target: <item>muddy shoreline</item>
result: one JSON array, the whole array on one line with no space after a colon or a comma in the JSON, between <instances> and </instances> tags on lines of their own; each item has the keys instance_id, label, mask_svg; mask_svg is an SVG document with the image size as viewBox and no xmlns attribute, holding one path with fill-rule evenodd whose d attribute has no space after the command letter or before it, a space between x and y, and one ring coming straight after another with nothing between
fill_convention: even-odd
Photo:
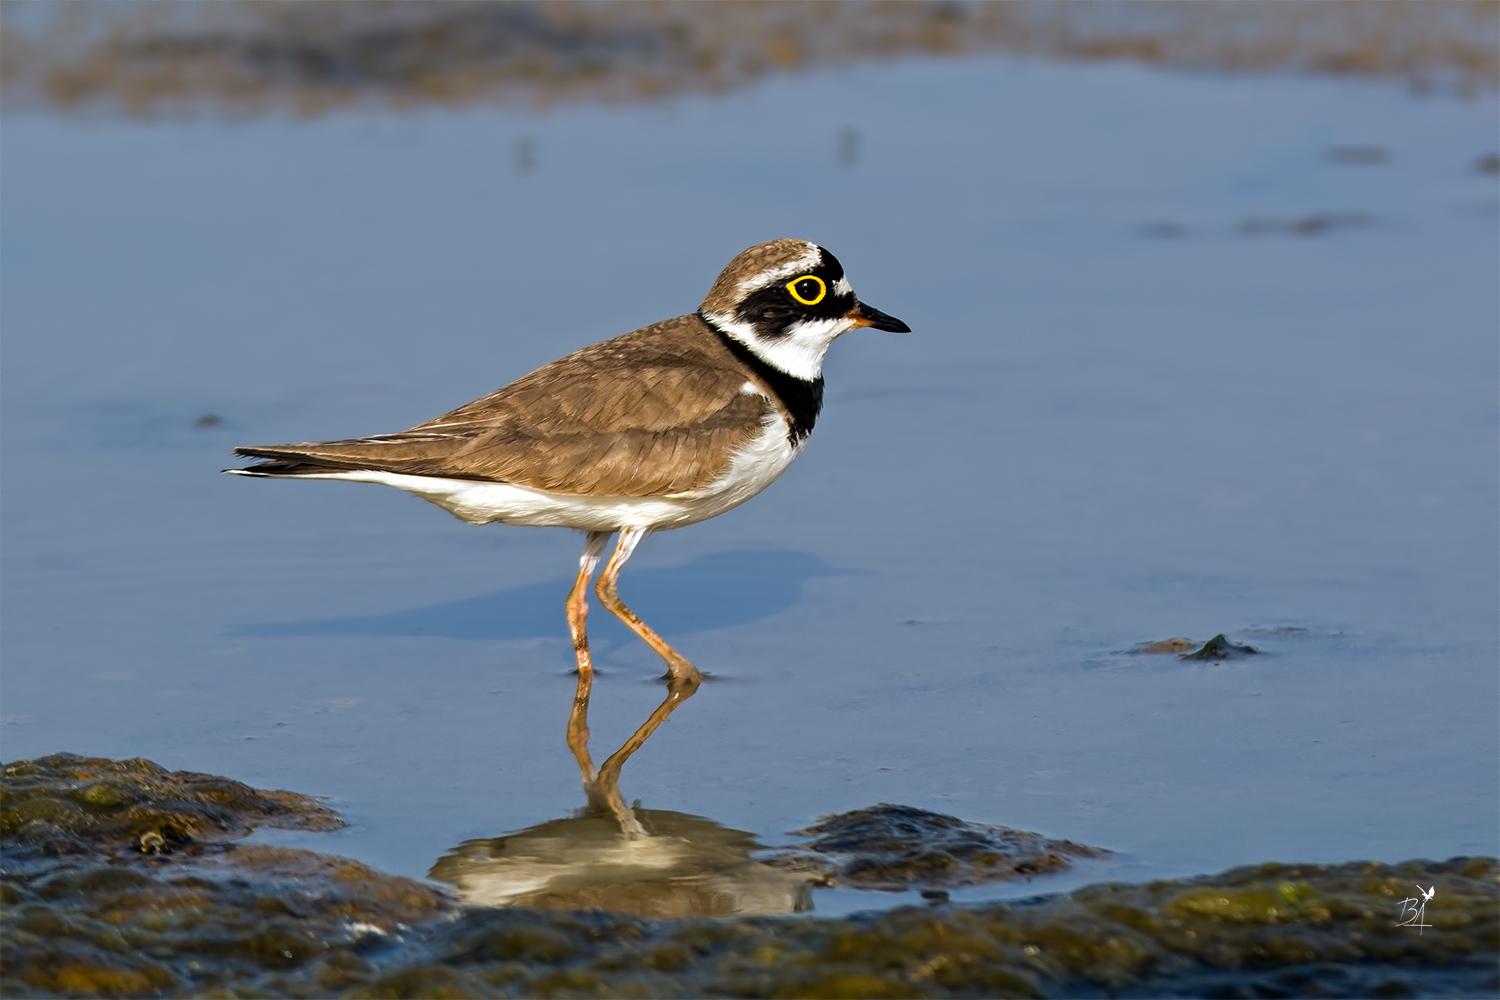
<instances>
[{"instance_id":1,"label":"muddy shoreline","mask_svg":"<svg viewBox=\"0 0 1500 1000\"><path fill-rule=\"evenodd\" d=\"M219 776L167 771L145 760L116 761L62 754L6 765L2 776L4 993L8 996L235 996L468 997L557 996L915 997L930 996L1486 996L1495 992L1500 864L1492 858L1329 865L1262 864L1195 879L1104 885L1002 905L931 905L837 919L754 917L652 919L595 909L465 906L450 892L331 855L243 842L256 826L328 831L342 823L323 803L292 792L263 792ZM949 845L974 839L956 818L898 812L863 811L815 827L826 842L837 829L842 859L860 852L859 835L877 825L886 850L882 876L923 885L920 865L892 874L892 830L945 829ZM1416 926L1398 926L1403 901L1418 883L1434 891ZM830 875L807 868L809 882Z\"/></svg>"},{"instance_id":2,"label":"muddy shoreline","mask_svg":"<svg viewBox=\"0 0 1500 1000\"><path fill-rule=\"evenodd\" d=\"M368 103L401 108L513 102L539 110L580 101L639 102L686 94L728 92L777 74L913 57L946 58L999 54L1089 62L1122 61L1200 71L1297 72L1406 80L1415 92L1452 90L1465 95L1495 86L1494 5L1466 1L1434 6L1402 0L1293 5L1222 2L1208 12L1170 3L1134 3L1126 10L1108 5L896 3L770 5L732 0L708 5L529 3L393 3L354 6L312 2L285 7L243 2L211 5L159 2L72 18L42 5L14 5L0 22L8 103L69 109L109 108L140 117L210 108L238 116L282 111L310 117Z\"/></svg>"}]
</instances>

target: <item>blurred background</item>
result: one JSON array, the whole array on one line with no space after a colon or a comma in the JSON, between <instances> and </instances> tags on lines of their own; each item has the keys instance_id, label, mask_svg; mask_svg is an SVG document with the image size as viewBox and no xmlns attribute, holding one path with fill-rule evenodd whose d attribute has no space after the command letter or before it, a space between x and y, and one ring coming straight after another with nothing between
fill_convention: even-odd
<instances>
[{"instance_id":1,"label":"blurred background","mask_svg":"<svg viewBox=\"0 0 1500 1000\"><path fill-rule=\"evenodd\" d=\"M1256 2L1006 3L812 0L804 3L734 0L705 4L649 0L638 2L317 2L80 2L60 4L22 1L5 5L5 78L9 99L64 107L108 106L140 114L193 107L253 113L275 109L312 116L356 103L394 105L512 103L539 109L574 101L635 102L685 94L723 93L775 75L910 57L1038 56L1090 61L1126 61L1197 70L1296 71L1403 79L1418 92L1444 86L1468 95L1492 85L1496 72L1495 5L1481 2L1324 2L1274 5Z\"/></svg>"},{"instance_id":2,"label":"blurred background","mask_svg":"<svg viewBox=\"0 0 1500 1000\"><path fill-rule=\"evenodd\" d=\"M714 677L628 765L621 787L649 807L698 814L771 843L825 813L894 801L1114 849L1075 879L1170 877L1260 861L1399 860L1500 851L1496 429L1500 7L1460 2L1158 3L727 3L6 3L0 10L0 315L4 336L4 757L63 751L130 757L328 796L351 824L337 835L265 834L417 876L454 844L563 817L583 803L562 734L574 687L562 606L581 540L566 532L466 526L395 491L333 483L261 483L219 476L233 446L395 432L483 394L568 351L695 308L720 268L744 246L782 236L812 239L838 254L862 298L912 325L910 337L861 332L833 348L824 418L801 461L755 502L709 523L648 540L622 579L622 596ZM596 758L622 741L660 699L655 656L597 613ZM1186 660L1149 644L1223 634L1260 652L1233 660ZM904 901L829 895L823 911Z\"/></svg>"}]
</instances>

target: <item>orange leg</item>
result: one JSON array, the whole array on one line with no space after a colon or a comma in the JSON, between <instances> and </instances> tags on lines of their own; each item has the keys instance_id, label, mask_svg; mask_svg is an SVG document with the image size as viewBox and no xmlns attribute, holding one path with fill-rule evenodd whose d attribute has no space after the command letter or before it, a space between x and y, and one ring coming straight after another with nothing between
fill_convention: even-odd
<instances>
[{"instance_id":1,"label":"orange leg","mask_svg":"<svg viewBox=\"0 0 1500 1000\"><path fill-rule=\"evenodd\" d=\"M586 790L591 787L596 775L587 745L589 737L587 712L593 677L593 673L586 632L589 584L609 536L608 532L590 532L587 537L577 577L567 599L567 618L577 660L578 677L575 698L567 729L567 742L578 763Z\"/></svg>"},{"instance_id":2,"label":"orange leg","mask_svg":"<svg viewBox=\"0 0 1500 1000\"><path fill-rule=\"evenodd\" d=\"M596 591L602 603L668 662L668 695L628 740L595 771L587 748L588 732L586 717L592 674L584 625L587 613L586 589L609 533L590 532L580 564L580 570L568 602L568 617L579 665L578 689L568 728L568 742L583 773L585 791L591 804L614 815L628 839L649 835L632 810L626 806L618 787L619 774L626 761L634 754L681 703L691 697L701 685L702 674L626 606L618 596L617 583L621 569L645 534L645 529L625 528L597 583Z\"/></svg>"},{"instance_id":3,"label":"orange leg","mask_svg":"<svg viewBox=\"0 0 1500 1000\"><path fill-rule=\"evenodd\" d=\"M674 676L669 679L667 697L625 743L603 763L598 772L595 787L621 822L628 836L636 835L630 823L639 826L633 815L626 812L618 788L618 780L621 769L630 756L643 745L646 741L680 704L696 693L701 682L701 676L695 670L692 676L681 678Z\"/></svg>"},{"instance_id":4,"label":"orange leg","mask_svg":"<svg viewBox=\"0 0 1500 1000\"><path fill-rule=\"evenodd\" d=\"M636 527L621 528L618 542L596 584L596 592L604 606L623 622L667 662L670 679L677 685L685 684L691 679L694 691L702 676L695 666L672 647L625 605L618 595L617 586L619 573L637 545L647 533L647 529Z\"/></svg>"}]
</instances>

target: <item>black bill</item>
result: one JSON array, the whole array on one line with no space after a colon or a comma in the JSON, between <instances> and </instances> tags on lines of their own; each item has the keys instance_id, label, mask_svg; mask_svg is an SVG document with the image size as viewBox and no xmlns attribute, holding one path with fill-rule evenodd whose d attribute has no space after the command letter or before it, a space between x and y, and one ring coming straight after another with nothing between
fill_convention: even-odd
<instances>
[{"instance_id":1,"label":"black bill","mask_svg":"<svg viewBox=\"0 0 1500 1000\"><path fill-rule=\"evenodd\" d=\"M896 333L908 333L912 331L907 323L860 302L850 316L858 326L867 326L879 330Z\"/></svg>"}]
</instances>

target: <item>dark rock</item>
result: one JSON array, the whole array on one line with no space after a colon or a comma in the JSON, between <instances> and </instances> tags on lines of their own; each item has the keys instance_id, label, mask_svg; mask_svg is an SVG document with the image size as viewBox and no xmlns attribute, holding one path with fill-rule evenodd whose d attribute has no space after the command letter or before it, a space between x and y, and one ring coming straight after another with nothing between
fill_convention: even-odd
<instances>
[{"instance_id":1,"label":"dark rock","mask_svg":"<svg viewBox=\"0 0 1500 1000\"><path fill-rule=\"evenodd\" d=\"M1230 642L1224 634L1219 634L1211 639L1195 652L1180 654L1184 660L1209 660L1220 661L1258 654L1259 650L1247 645L1241 645Z\"/></svg>"},{"instance_id":2,"label":"dark rock","mask_svg":"<svg viewBox=\"0 0 1500 1000\"><path fill-rule=\"evenodd\" d=\"M965 822L957 818L905 806L881 804L874 807L828 817L794 835L812 838L795 850L766 858L769 863L786 867L821 868L826 882L859 888L898 891L916 887L942 888L989 883L1065 870L1072 865L1071 859L1103 856L1110 852L1067 841L1053 841L1031 832Z\"/></svg>"}]
</instances>

